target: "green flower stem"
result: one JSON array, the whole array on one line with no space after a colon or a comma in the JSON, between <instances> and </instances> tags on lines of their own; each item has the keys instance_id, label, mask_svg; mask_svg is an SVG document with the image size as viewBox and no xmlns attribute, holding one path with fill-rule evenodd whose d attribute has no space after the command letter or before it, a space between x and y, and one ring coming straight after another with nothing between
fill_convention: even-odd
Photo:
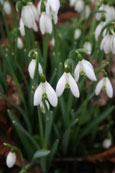
<instances>
[{"instance_id":1,"label":"green flower stem","mask_svg":"<svg viewBox=\"0 0 115 173\"><path fill-rule=\"evenodd\" d=\"M46 75L47 63L47 59L48 49L48 45L49 35L47 34L43 36L43 60L42 58L44 72Z\"/></svg>"},{"instance_id":2,"label":"green flower stem","mask_svg":"<svg viewBox=\"0 0 115 173\"><path fill-rule=\"evenodd\" d=\"M42 147L44 143L44 136L43 123L42 116L39 105L37 108L38 112L39 125L40 131L41 145Z\"/></svg>"},{"instance_id":3,"label":"green flower stem","mask_svg":"<svg viewBox=\"0 0 115 173\"><path fill-rule=\"evenodd\" d=\"M17 148L17 147L7 143L4 143L4 145L10 148L10 149L19 153L19 155L24 171L25 169L25 164L23 156L21 150ZM25 171L24 173L26 173Z\"/></svg>"},{"instance_id":4,"label":"green flower stem","mask_svg":"<svg viewBox=\"0 0 115 173\"><path fill-rule=\"evenodd\" d=\"M68 102L67 106L68 104L67 108L67 112L66 121L66 127L68 127L70 123L70 118L72 106L73 101L73 97L70 91L69 93Z\"/></svg>"}]
</instances>

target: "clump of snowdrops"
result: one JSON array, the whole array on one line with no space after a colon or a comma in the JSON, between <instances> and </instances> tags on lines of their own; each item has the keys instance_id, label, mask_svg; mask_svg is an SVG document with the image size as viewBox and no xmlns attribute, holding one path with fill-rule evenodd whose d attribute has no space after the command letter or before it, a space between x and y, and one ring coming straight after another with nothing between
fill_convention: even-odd
<instances>
[{"instance_id":1,"label":"clump of snowdrops","mask_svg":"<svg viewBox=\"0 0 115 173\"><path fill-rule=\"evenodd\" d=\"M0 64L0 95L14 107L20 114L22 117L20 121L12 110L6 110L15 128L15 132L17 136L16 140L20 141L20 149L10 144L5 144L10 150L6 159L6 163L9 168L13 167L16 161L16 153L20 156L23 168L20 171L20 173L25 172L33 165L40 164L43 173L48 172L52 164L54 157L68 156L69 151L74 156L75 156L81 143L85 137L90 134L91 138L98 128L100 123L105 119L110 116L114 108L110 99L113 97L113 88L108 71L112 58L115 53L115 14L114 1L109 2L104 0L96 2L97 1L83 0L70 0L70 6L74 9L78 16L71 20L71 22L65 22L57 26L59 14L59 10L64 8L63 3L58 0L40 0L35 6L35 2L28 0L19 0L16 4L16 12L13 4L9 4L12 2L5 0L0 1L1 22L0 26L1 38L3 40L4 44L0 45L0 54L2 58L2 64ZM21 101L21 105L16 104L6 96L7 90L5 79L8 74L12 76L16 84ZM103 109L93 103L91 100L100 94L102 90L108 95L110 103ZM24 68L28 68L29 80L24 72ZM106 139L110 140L110 132L108 127ZM6 37L8 40L8 46L5 45L5 41ZM11 17L12 19L12 24L7 24ZM25 164L24 160L25 156L29 164ZM39 36L42 36L42 41L38 40ZM103 74L103 77L99 78L99 73ZM94 62L98 65L94 69ZM95 5L95 9L91 10L93 5Z\"/></svg>"}]
</instances>

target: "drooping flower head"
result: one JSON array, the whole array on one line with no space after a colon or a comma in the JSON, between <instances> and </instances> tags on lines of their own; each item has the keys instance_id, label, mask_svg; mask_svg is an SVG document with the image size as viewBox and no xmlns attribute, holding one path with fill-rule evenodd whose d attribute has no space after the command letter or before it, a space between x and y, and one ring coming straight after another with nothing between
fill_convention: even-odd
<instances>
[{"instance_id":1,"label":"drooping flower head","mask_svg":"<svg viewBox=\"0 0 115 173\"><path fill-rule=\"evenodd\" d=\"M108 77L106 76L102 78L98 83L95 90L95 94L98 95L99 95L102 89L105 89L106 92L108 97L112 98L113 96L113 88L111 83Z\"/></svg>"},{"instance_id":2,"label":"drooping flower head","mask_svg":"<svg viewBox=\"0 0 115 173\"><path fill-rule=\"evenodd\" d=\"M31 28L35 31L36 31L37 33L38 29L36 22L38 19L38 15L36 7L31 3L29 3L25 5L22 7L21 15L21 19L24 25L25 26L29 28Z\"/></svg>"},{"instance_id":3,"label":"drooping flower head","mask_svg":"<svg viewBox=\"0 0 115 173\"><path fill-rule=\"evenodd\" d=\"M92 65L89 61L86 60L81 58L76 66L74 73L75 79L77 82L79 80L80 74L85 74L90 80L95 81L97 80L95 75L93 66Z\"/></svg>"},{"instance_id":4,"label":"drooping flower head","mask_svg":"<svg viewBox=\"0 0 115 173\"><path fill-rule=\"evenodd\" d=\"M45 98L47 98L50 103L53 107L56 107L58 102L57 96L56 93L52 87L46 80L44 77L43 73L41 76L42 80L38 87L36 89L34 95L34 106L37 106L41 104L42 103L42 99Z\"/></svg>"},{"instance_id":5,"label":"drooping flower head","mask_svg":"<svg viewBox=\"0 0 115 173\"><path fill-rule=\"evenodd\" d=\"M12 152L10 151L7 156L6 161L6 165L10 168L12 168L14 165L16 161L16 156L15 152Z\"/></svg>"},{"instance_id":6,"label":"drooping flower head","mask_svg":"<svg viewBox=\"0 0 115 173\"><path fill-rule=\"evenodd\" d=\"M72 76L71 74L68 66L65 66L65 70L63 71L65 71L58 81L56 88L56 92L58 97L61 96L65 89L66 88L70 88L70 89L72 93L75 97L79 98L80 94L79 91L78 86L75 80Z\"/></svg>"}]
</instances>

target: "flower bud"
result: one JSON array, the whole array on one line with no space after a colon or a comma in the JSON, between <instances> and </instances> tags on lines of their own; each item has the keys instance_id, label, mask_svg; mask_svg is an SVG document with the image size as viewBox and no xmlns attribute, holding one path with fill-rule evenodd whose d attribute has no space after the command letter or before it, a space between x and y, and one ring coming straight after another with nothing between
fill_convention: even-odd
<instances>
[{"instance_id":1,"label":"flower bud","mask_svg":"<svg viewBox=\"0 0 115 173\"><path fill-rule=\"evenodd\" d=\"M106 139L104 140L102 145L104 149L107 149L111 147L112 143L111 139Z\"/></svg>"},{"instance_id":2,"label":"flower bud","mask_svg":"<svg viewBox=\"0 0 115 173\"><path fill-rule=\"evenodd\" d=\"M17 39L17 47L20 49L24 48L23 47L23 43L21 38L19 36Z\"/></svg>"},{"instance_id":3,"label":"flower bud","mask_svg":"<svg viewBox=\"0 0 115 173\"><path fill-rule=\"evenodd\" d=\"M12 168L14 165L16 161L16 156L15 152L12 152L10 151L7 156L6 161L6 165L10 168Z\"/></svg>"},{"instance_id":4,"label":"flower bud","mask_svg":"<svg viewBox=\"0 0 115 173\"><path fill-rule=\"evenodd\" d=\"M3 5L4 12L8 15L10 15L12 10L11 7L10 3L7 1L5 1Z\"/></svg>"},{"instance_id":5,"label":"flower bud","mask_svg":"<svg viewBox=\"0 0 115 173\"><path fill-rule=\"evenodd\" d=\"M81 34L81 30L80 29L76 29L74 33L74 39L77 40L80 38Z\"/></svg>"}]
</instances>

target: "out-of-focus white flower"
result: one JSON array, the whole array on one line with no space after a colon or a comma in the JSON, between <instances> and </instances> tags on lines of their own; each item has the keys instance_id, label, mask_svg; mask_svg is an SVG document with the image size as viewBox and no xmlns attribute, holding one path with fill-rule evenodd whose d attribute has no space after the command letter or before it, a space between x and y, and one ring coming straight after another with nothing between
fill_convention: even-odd
<instances>
[{"instance_id":1,"label":"out-of-focus white flower","mask_svg":"<svg viewBox=\"0 0 115 173\"><path fill-rule=\"evenodd\" d=\"M49 83L46 81L43 83L42 81L35 91L34 96L34 106L36 106L40 105L40 104L42 101L42 97L47 97L50 103L53 107L56 107L58 102L57 96L56 93Z\"/></svg>"},{"instance_id":2,"label":"out-of-focus white flower","mask_svg":"<svg viewBox=\"0 0 115 173\"><path fill-rule=\"evenodd\" d=\"M40 108L43 114L45 114L46 113L45 106L43 102L40 103ZM45 99L45 103L48 110L50 109L50 106L48 101L46 100Z\"/></svg>"},{"instance_id":3,"label":"out-of-focus white flower","mask_svg":"<svg viewBox=\"0 0 115 173\"><path fill-rule=\"evenodd\" d=\"M36 22L38 19L38 15L36 7L32 4L27 4L29 5L23 6L21 13L21 18L23 22L23 23L26 27L31 28L35 31L36 31L37 33L38 29Z\"/></svg>"},{"instance_id":4,"label":"out-of-focus white flower","mask_svg":"<svg viewBox=\"0 0 115 173\"><path fill-rule=\"evenodd\" d=\"M18 49L22 49L23 47L23 42L21 38L19 36L17 39L17 45Z\"/></svg>"},{"instance_id":5,"label":"out-of-focus white flower","mask_svg":"<svg viewBox=\"0 0 115 173\"><path fill-rule=\"evenodd\" d=\"M83 59L84 60L79 61L76 67L74 72L75 80L78 81L80 76L80 72L82 74L86 74L86 75L90 80L94 81L98 80L96 78L92 64L88 61Z\"/></svg>"},{"instance_id":6,"label":"out-of-focus white flower","mask_svg":"<svg viewBox=\"0 0 115 173\"><path fill-rule=\"evenodd\" d=\"M103 4L101 5L98 10L101 12L96 13L96 20L99 21L102 18L103 14L106 12L105 10L106 10L106 8L107 6ZM102 13L101 11L103 11ZM104 12L105 11L105 12Z\"/></svg>"},{"instance_id":7,"label":"out-of-focus white flower","mask_svg":"<svg viewBox=\"0 0 115 173\"><path fill-rule=\"evenodd\" d=\"M99 13L99 11L96 15L96 20L98 20L99 21L102 17L103 15L105 18L106 22L108 22L115 18L114 15L115 17L115 8L111 6L102 4L99 8L98 10L100 11L104 11Z\"/></svg>"},{"instance_id":8,"label":"out-of-focus white flower","mask_svg":"<svg viewBox=\"0 0 115 173\"><path fill-rule=\"evenodd\" d=\"M52 37L51 42L52 47L56 46L55 45L55 39L53 38Z\"/></svg>"},{"instance_id":9,"label":"out-of-focus white flower","mask_svg":"<svg viewBox=\"0 0 115 173\"><path fill-rule=\"evenodd\" d=\"M28 67L28 71L31 78L33 79L34 77L35 70L36 64L36 60L34 59L32 59ZM38 70L40 74L43 73L42 67L40 63L39 62L38 69Z\"/></svg>"},{"instance_id":10,"label":"out-of-focus white flower","mask_svg":"<svg viewBox=\"0 0 115 173\"><path fill-rule=\"evenodd\" d=\"M15 152L9 152L6 159L6 165L10 168L12 168L14 165L16 161L16 156Z\"/></svg>"},{"instance_id":11,"label":"out-of-focus white flower","mask_svg":"<svg viewBox=\"0 0 115 173\"><path fill-rule=\"evenodd\" d=\"M107 6L106 9L106 13L105 14L106 18L106 22L108 22L114 19L115 19L115 8L112 6Z\"/></svg>"},{"instance_id":12,"label":"out-of-focus white flower","mask_svg":"<svg viewBox=\"0 0 115 173\"><path fill-rule=\"evenodd\" d=\"M21 18L19 24L19 29L21 36L25 36L25 31L24 24Z\"/></svg>"},{"instance_id":13,"label":"out-of-focus white flower","mask_svg":"<svg viewBox=\"0 0 115 173\"><path fill-rule=\"evenodd\" d=\"M89 51L91 54L92 50L92 44L88 41L86 41L83 46L84 48L85 49Z\"/></svg>"},{"instance_id":14,"label":"out-of-focus white flower","mask_svg":"<svg viewBox=\"0 0 115 173\"><path fill-rule=\"evenodd\" d=\"M46 5L46 11L49 15L51 11L52 11L57 14L59 10L60 6L60 1L58 0L53 1L55 0L47 0Z\"/></svg>"},{"instance_id":15,"label":"out-of-focus white flower","mask_svg":"<svg viewBox=\"0 0 115 173\"><path fill-rule=\"evenodd\" d=\"M61 96L64 91L64 90L66 87L70 87L70 89L73 95L78 98L80 95L79 90L77 84L71 74L69 73L64 72L64 73L59 80L56 87L56 92L58 97Z\"/></svg>"},{"instance_id":16,"label":"out-of-focus white flower","mask_svg":"<svg viewBox=\"0 0 115 173\"><path fill-rule=\"evenodd\" d=\"M84 11L85 9L84 14L84 18L87 19L88 19L89 16L91 12L90 6L88 5L86 5Z\"/></svg>"},{"instance_id":17,"label":"out-of-focus white flower","mask_svg":"<svg viewBox=\"0 0 115 173\"><path fill-rule=\"evenodd\" d=\"M103 77L98 83L95 90L95 94L98 95L99 95L102 89L105 89L108 97L112 98L113 96L113 88L111 83L108 77Z\"/></svg>"},{"instance_id":18,"label":"out-of-focus white flower","mask_svg":"<svg viewBox=\"0 0 115 173\"><path fill-rule=\"evenodd\" d=\"M3 8L5 13L8 15L10 15L12 11L11 5L10 5L9 1L5 1L3 4Z\"/></svg>"},{"instance_id":19,"label":"out-of-focus white flower","mask_svg":"<svg viewBox=\"0 0 115 173\"><path fill-rule=\"evenodd\" d=\"M105 22L101 22L96 28L95 33L95 38L97 42L99 36L101 32L103 27L105 26ZM103 33L103 37L104 36L106 32L106 28Z\"/></svg>"},{"instance_id":20,"label":"out-of-focus white flower","mask_svg":"<svg viewBox=\"0 0 115 173\"><path fill-rule=\"evenodd\" d=\"M80 29L76 29L74 33L74 39L77 40L80 38L81 34L81 30Z\"/></svg>"},{"instance_id":21,"label":"out-of-focus white flower","mask_svg":"<svg viewBox=\"0 0 115 173\"><path fill-rule=\"evenodd\" d=\"M42 34L45 35L43 34L47 33L51 34L52 32L52 27L53 27L52 23L51 16L44 12L43 11L40 17L40 29Z\"/></svg>"},{"instance_id":22,"label":"out-of-focus white flower","mask_svg":"<svg viewBox=\"0 0 115 173\"><path fill-rule=\"evenodd\" d=\"M105 139L102 144L103 148L106 149L110 148L112 144L112 143L111 139Z\"/></svg>"},{"instance_id":23,"label":"out-of-focus white flower","mask_svg":"<svg viewBox=\"0 0 115 173\"><path fill-rule=\"evenodd\" d=\"M74 7L75 8L75 12L76 10L79 14L80 13L83 11L84 7L84 1L82 0L77 0Z\"/></svg>"},{"instance_id":24,"label":"out-of-focus white flower","mask_svg":"<svg viewBox=\"0 0 115 173\"><path fill-rule=\"evenodd\" d=\"M74 6L74 5L76 1L77 0L69 0L70 2L70 6Z\"/></svg>"},{"instance_id":25,"label":"out-of-focus white flower","mask_svg":"<svg viewBox=\"0 0 115 173\"><path fill-rule=\"evenodd\" d=\"M103 50L104 50L105 54L107 54L111 52L114 54L115 54L115 34L112 35L108 33L109 34L105 35L101 42L100 49Z\"/></svg>"}]
</instances>

